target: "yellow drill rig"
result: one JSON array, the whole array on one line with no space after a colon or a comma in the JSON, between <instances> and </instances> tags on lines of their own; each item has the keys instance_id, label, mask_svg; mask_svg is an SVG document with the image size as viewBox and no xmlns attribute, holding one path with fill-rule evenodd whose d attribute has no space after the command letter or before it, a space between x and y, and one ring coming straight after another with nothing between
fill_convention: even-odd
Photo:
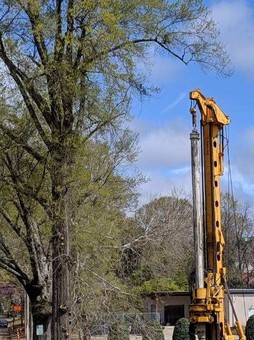
<instances>
[{"instance_id":1,"label":"yellow drill rig","mask_svg":"<svg viewBox=\"0 0 254 340\"><path fill-rule=\"evenodd\" d=\"M217 105L212 98L205 98L199 90L190 91L190 98L194 104L191 108L191 112L193 119L193 130L191 134L192 162L193 209L194 223L195 265L195 281L192 292L192 302L189 309L190 321L197 326L198 339L219 340L233 340L234 336L229 325L226 320L225 305L225 292L227 291L226 274L226 269L223 263L223 256L224 240L221 223L220 177L223 175L223 152L224 146L223 129L225 125L229 124L229 119ZM245 336L240 323L234 313L236 320L236 327L239 339L245 340ZM200 135L196 125L197 118L196 105L200 112ZM203 182L203 196L201 187Z\"/></svg>"}]
</instances>

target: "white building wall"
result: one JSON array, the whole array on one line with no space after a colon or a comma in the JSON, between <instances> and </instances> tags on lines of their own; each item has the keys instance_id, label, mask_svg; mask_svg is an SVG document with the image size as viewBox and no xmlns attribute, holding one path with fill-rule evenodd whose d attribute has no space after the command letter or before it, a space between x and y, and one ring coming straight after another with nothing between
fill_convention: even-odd
<instances>
[{"instance_id":1,"label":"white building wall","mask_svg":"<svg viewBox=\"0 0 254 340\"><path fill-rule=\"evenodd\" d=\"M153 298L149 297L146 298L146 307L149 312L159 312L160 316L161 324L164 324L164 306L171 305L184 305L184 316L187 317L189 316L190 297L185 295L180 295L176 296L168 294L169 295L161 295L158 292L157 297ZM231 296L236 313L239 320L244 327L250 315L254 314L254 290L251 292L246 293L247 289L240 292L239 293L239 289L237 293L231 292ZM227 295L225 295L225 299L226 315L228 321L231 327L235 326L235 320L232 308L229 302Z\"/></svg>"},{"instance_id":2,"label":"white building wall","mask_svg":"<svg viewBox=\"0 0 254 340\"><path fill-rule=\"evenodd\" d=\"M250 315L254 314L254 294L246 294L242 293L240 294L231 294L232 301L235 309L238 320L240 321L242 325L246 325L246 323ZM228 306L228 320L230 325L232 326L234 325L236 320L235 320L232 308L229 304L229 302L227 296L226 297L226 298Z\"/></svg>"}]
</instances>

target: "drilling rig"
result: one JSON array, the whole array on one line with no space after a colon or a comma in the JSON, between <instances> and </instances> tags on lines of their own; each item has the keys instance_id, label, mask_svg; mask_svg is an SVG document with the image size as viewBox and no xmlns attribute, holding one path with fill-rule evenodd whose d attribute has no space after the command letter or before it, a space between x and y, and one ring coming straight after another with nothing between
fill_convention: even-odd
<instances>
[{"instance_id":1,"label":"drilling rig","mask_svg":"<svg viewBox=\"0 0 254 340\"><path fill-rule=\"evenodd\" d=\"M237 318L232 301L230 298L226 278L226 269L223 262L223 251L225 243L222 230L221 221L220 178L223 174L223 166L224 138L223 131L225 126L229 124L229 119L212 98L206 98L199 90L195 90L189 93L192 104L191 109L193 129L190 136L191 142L192 181L193 203L194 244L195 258L195 277L192 289L191 304L189 308L190 321L196 325L198 340L233 340L234 336L226 319L225 302L225 293L228 294L236 321L236 327L239 339L245 340L245 336L241 325ZM198 107L200 114L200 129L197 125L197 112L196 107Z\"/></svg>"}]
</instances>

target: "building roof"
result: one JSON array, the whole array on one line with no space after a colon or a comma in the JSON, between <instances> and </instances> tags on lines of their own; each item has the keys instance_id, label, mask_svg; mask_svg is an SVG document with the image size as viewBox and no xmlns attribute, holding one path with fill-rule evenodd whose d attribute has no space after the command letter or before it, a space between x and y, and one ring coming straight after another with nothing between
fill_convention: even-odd
<instances>
[{"instance_id":1,"label":"building roof","mask_svg":"<svg viewBox=\"0 0 254 340\"><path fill-rule=\"evenodd\" d=\"M161 296L189 296L192 294L188 291L155 291L153 292L142 295L145 297L149 297L153 298ZM232 288L234 289L229 289L230 294L240 294L244 295L253 294L254 296L254 289L240 288Z\"/></svg>"},{"instance_id":2,"label":"building roof","mask_svg":"<svg viewBox=\"0 0 254 340\"><path fill-rule=\"evenodd\" d=\"M243 294L245 295L250 294L254 294L254 289L242 288L233 288L229 289L230 293L233 294Z\"/></svg>"},{"instance_id":3,"label":"building roof","mask_svg":"<svg viewBox=\"0 0 254 340\"><path fill-rule=\"evenodd\" d=\"M143 294L144 297L151 297L153 298L157 296L190 296L190 292L188 291L154 291L156 292L146 293L148 294Z\"/></svg>"}]
</instances>

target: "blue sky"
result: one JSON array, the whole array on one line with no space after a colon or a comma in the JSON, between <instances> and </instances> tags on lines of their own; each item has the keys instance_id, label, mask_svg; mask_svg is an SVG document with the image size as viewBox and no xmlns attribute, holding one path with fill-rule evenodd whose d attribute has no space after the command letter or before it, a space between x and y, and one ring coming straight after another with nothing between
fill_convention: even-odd
<instances>
[{"instance_id":1,"label":"blue sky","mask_svg":"<svg viewBox=\"0 0 254 340\"><path fill-rule=\"evenodd\" d=\"M190 154L190 146L189 137L192 127L191 122L189 92L198 87L206 97L213 97L222 110L230 117L231 122L229 128L230 162L234 195L242 201L254 201L254 2L246 0L210 0L205 2L211 8L214 19L217 23L221 33L220 39L225 45L231 59L235 72L230 78L223 78L212 72L206 74L202 72L198 65L193 64L188 67L176 60L161 56L155 58L151 71L151 82L162 88L160 93L142 103L135 102L133 109L135 116L132 126L139 134L140 146L140 152L137 163L138 168L149 178L148 182L140 187L143 202L159 195L168 195L175 189L186 194L191 193ZM229 180L228 171L228 160L225 158L225 171L222 181L223 189L227 189Z\"/></svg>"}]
</instances>

